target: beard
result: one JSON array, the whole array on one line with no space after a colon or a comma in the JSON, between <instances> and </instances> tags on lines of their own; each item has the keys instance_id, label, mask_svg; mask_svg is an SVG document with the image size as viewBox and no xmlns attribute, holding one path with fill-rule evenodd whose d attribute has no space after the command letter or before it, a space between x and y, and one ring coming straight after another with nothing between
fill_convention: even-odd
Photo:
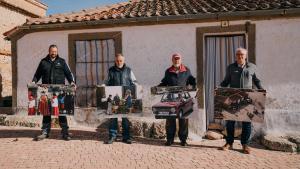
<instances>
[{"instance_id":1,"label":"beard","mask_svg":"<svg viewBox=\"0 0 300 169\"><path fill-rule=\"evenodd\" d=\"M56 58L58 56L55 54L50 54L51 59L52 58Z\"/></svg>"},{"instance_id":2,"label":"beard","mask_svg":"<svg viewBox=\"0 0 300 169\"><path fill-rule=\"evenodd\" d=\"M181 64L173 64L173 66L177 68L180 67Z\"/></svg>"},{"instance_id":3,"label":"beard","mask_svg":"<svg viewBox=\"0 0 300 169\"><path fill-rule=\"evenodd\" d=\"M120 65L116 65L119 69L123 68L124 64Z\"/></svg>"}]
</instances>

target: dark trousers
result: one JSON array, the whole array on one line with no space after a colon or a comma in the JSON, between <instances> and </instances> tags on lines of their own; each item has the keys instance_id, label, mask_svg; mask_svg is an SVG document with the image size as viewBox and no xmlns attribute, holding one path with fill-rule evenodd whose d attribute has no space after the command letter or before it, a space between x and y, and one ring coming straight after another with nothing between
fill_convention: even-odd
<instances>
[{"instance_id":1,"label":"dark trousers","mask_svg":"<svg viewBox=\"0 0 300 169\"><path fill-rule=\"evenodd\" d=\"M47 136L50 132L51 128L51 116L43 116L42 127L42 132L43 134L47 134ZM59 116L59 124L62 129L61 133L63 134L67 134L68 136L68 131L69 127L68 125L66 116Z\"/></svg>"},{"instance_id":2,"label":"dark trousers","mask_svg":"<svg viewBox=\"0 0 300 169\"><path fill-rule=\"evenodd\" d=\"M242 126L241 143L243 145L247 145L249 144L249 140L251 133L251 122L242 122ZM235 121L227 121L226 124L227 135L226 139L226 143L231 144L233 144L234 140L235 125Z\"/></svg>"},{"instance_id":3,"label":"dark trousers","mask_svg":"<svg viewBox=\"0 0 300 169\"><path fill-rule=\"evenodd\" d=\"M115 139L117 137L118 125L118 119L116 118L112 118L110 119L109 130L109 138L111 138ZM127 140L130 139L130 129L129 122L128 118L122 118L122 125L123 133L122 131L123 140Z\"/></svg>"},{"instance_id":4,"label":"dark trousers","mask_svg":"<svg viewBox=\"0 0 300 169\"><path fill-rule=\"evenodd\" d=\"M176 118L168 118L170 119L166 119L166 127L167 141L172 141L173 143L175 135L176 131ZM179 119L179 128L178 135L181 142L185 142L188 136L188 119Z\"/></svg>"}]
</instances>

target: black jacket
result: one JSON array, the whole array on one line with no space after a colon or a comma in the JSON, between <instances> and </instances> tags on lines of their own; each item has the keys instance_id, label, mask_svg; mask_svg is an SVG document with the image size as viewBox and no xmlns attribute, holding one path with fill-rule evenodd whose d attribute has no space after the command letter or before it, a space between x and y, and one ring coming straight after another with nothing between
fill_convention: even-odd
<instances>
[{"instance_id":1,"label":"black jacket","mask_svg":"<svg viewBox=\"0 0 300 169\"><path fill-rule=\"evenodd\" d=\"M116 67L118 66L113 66L109 68L108 77L107 82L106 80L106 85L109 86L131 86L135 84L133 83L135 80L134 78L133 80L132 73L131 69L124 64L125 65L121 68Z\"/></svg>"},{"instance_id":2,"label":"black jacket","mask_svg":"<svg viewBox=\"0 0 300 169\"><path fill-rule=\"evenodd\" d=\"M190 71L189 68L186 67L182 65L179 72L175 72L173 66L169 68L165 71L165 75L163 79L162 79L160 84L158 85L161 86L179 86L196 85L196 81L194 77L192 76Z\"/></svg>"},{"instance_id":3,"label":"black jacket","mask_svg":"<svg viewBox=\"0 0 300 169\"><path fill-rule=\"evenodd\" d=\"M51 59L49 55L47 57L43 58L40 62L38 67L35 73L32 81L37 83L42 77L42 84L65 84L65 78L67 79L69 83L74 82L74 78L67 64L63 58L60 58L58 55L57 58L53 61L51 61Z\"/></svg>"},{"instance_id":4,"label":"black jacket","mask_svg":"<svg viewBox=\"0 0 300 169\"><path fill-rule=\"evenodd\" d=\"M260 80L257 76L257 72L256 65L255 65L251 63L247 62L244 68L239 67L236 61L235 63L231 64L227 67L226 74L224 79L220 85L223 87L240 88L244 88L251 89L254 87L253 84L259 89L262 89L261 81Z\"/></svg>"}]
</instances>

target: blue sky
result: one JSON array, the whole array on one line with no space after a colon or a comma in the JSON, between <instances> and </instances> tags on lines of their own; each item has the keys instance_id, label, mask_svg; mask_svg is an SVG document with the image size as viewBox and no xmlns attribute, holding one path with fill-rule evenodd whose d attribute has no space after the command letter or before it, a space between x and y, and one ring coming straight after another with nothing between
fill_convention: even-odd
<instances>
[{"instance_id":1,"label":"blue sky","mask_svg":"<svg viewBox=\"0 0 300 169\"><path fill-rule=\"evenodd\" d=\"M129 1L127 0L41 0L41 2L42 2L48 6L47 16L48 15L58 13L68 13L74 11L78 11L82 9L93 8L98 6L114 4L115 3Z\"/></svg>"}]
</instances>

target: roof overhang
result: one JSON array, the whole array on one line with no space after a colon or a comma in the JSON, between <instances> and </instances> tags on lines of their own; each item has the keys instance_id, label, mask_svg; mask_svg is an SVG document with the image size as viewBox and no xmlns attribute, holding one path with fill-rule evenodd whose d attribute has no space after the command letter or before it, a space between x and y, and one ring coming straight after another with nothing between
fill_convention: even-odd
<instances>
[{"instance_id":1,"label":"roof overhang","mask_svg":"<svg viewBox=\"0 0 300 169\"><path fill-rule=\"evenodd\" d=\"M164 16L142 17L130 18L114 19L104 20L88 21L76 22L58 23L52 24L30 25L24 25L16 27L2 34L9 40L19 35L23 35L34 32L49 31L67 30L82 29L93 29L103 27L118 27L125 26L148 25L167 24L186 23L205 22L209 22L227 20L258 20L275 18L282 17L300 17L300 8L291 8L289 9L263 10L251 11L246 11L226 12L206 14L196 14L173 16Z\"/></svg>"}]
</instances>

